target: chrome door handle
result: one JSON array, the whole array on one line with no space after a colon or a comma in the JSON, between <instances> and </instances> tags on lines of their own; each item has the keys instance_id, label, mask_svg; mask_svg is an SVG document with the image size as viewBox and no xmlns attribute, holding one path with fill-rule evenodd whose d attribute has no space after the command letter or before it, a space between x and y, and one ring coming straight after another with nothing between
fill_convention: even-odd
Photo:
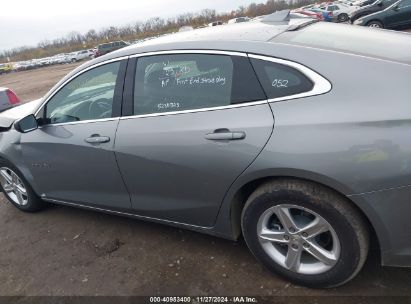
<instances>
[{"instance_id":1,"label":"chrome door handle","mask_svg":"<svg viewBox=\"0 0 411 304\"><path fill-rule=\"evenodd\" d=\"M100 136L96 134L89 137L84 140L88 143L93 144L105 143L110 141L110 137L106 136Z\"/></svg>"},{"instance_id":2,"label":"chrome door handle","mask_svg":"<svg viewBox=\"0 0 411 304\"><path fill-rule=\"evenodd\" d=\"M232 132L227 129L218 129L213 132L205 135L205 139L210 140L240 140L245 138L246 136L245 132L240 131L236 132Z\"/></svg>"}]
</instances>

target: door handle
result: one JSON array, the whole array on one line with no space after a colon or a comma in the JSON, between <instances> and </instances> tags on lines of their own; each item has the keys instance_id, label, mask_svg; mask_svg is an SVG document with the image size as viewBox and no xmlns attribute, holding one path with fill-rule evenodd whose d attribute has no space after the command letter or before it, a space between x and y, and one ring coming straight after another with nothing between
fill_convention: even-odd
<instances>
[{"instance_id":1,"label":"door handle","mask_svg":"<svg viewBox=\"0 0 411 304\"><path fill-rule=\"evenodd\" d=\"M210 140L240 140L245 138L246 136L245 132L240 131L234 132L229 131L231 130L225 129L218 129L213 132L205 135L205 139Z\"/></svg>"},{"instance_id":2,"label":"door handle","mask_svg":"<svg viewBox=\"0 0 411 304\"><path fill-rule=\"evenodd\" d=\"M94 134L84 140L88 143L93 144L105 143L110 141L110 137L106 136L101 136L97 134Z\"/></svg>"}]
</instances>

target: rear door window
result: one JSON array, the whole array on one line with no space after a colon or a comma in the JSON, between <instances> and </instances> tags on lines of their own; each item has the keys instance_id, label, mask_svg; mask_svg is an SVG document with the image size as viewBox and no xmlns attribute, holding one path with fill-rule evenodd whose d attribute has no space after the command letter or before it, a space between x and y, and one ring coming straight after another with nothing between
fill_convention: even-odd
<instances>
[{"instance_id":1,"label":"rear door window","mask_svg":"<svg viewBox=\"0 0 411 304\"><path fill-rule=\"evenodd\" d=\"M226 55L194 54L178 54L176 55L167 55L144 57L138 59L135 81L134 104L134 115L179 111L226 106L233 104L267 99L247 58L243 57L234 57Z\"/></svg>"},{"instance_id":2,"label":"rear door window","mask_svg":"<svg viewBox=\"0 0 411 304\"><path fill-rule=\"evenodd\" d=\"M314 85L310 79L302 73L294 68L282 64L258 59L251 58L251 62L264 89L267 96L271 99L294 95L311 91Z\"/></svg>"}]
</instances>

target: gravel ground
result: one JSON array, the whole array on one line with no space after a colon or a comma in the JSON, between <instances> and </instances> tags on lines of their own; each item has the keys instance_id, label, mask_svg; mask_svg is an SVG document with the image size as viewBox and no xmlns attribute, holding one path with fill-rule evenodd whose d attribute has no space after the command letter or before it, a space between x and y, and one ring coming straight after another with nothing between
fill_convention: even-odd
<instances>
[{"instance_id":1,"label":"gravel ground","mask_svg":"<svg viewBox=\"0 0 411 304\"><path fill-rule=\"evenodd\" d=\"M165 226L67 207L53 206L40 213L32 214L22 213L7 202L0 193L0 295L195 295L304 296L346 296L350 295L377 296L410 295L411 269L381 267L378 262L377 250L373 250L366 265L357 278L350 283L337 289L325 290L312 290L295 286L268 272L251 256L243 241L233 242ZM64 65L0 76L0 86L8 86L25 100L35 99L41 96L56 82L77 65Z\"/></svg>"}]
</instances>

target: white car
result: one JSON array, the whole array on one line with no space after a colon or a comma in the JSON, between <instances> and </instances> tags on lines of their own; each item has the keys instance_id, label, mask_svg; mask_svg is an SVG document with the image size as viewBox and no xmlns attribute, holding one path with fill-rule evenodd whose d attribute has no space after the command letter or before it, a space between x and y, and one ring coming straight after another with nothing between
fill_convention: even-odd
<instances>
[{"instance_id":1,"label":"white car","mask_svg":"<svg viewBox=\"0 0 411 304\"><path fill-rule=\"evenodd\" d=\"M358 7L353 5L353 6L348 5L340 3L333 3L326 5L319 8L320 9L327 12L331 12L333 15L334 20L338 22L345 22L349 21L349 17L350 13L357 9L358 9Z\"/></svg>"},{"instance_id":2,"label":"white car","mask_svg":"<svg viewBox=\"0 0 411 304\"><path fill-rule=\"evenodd\" d=\"M81 61L81 60L93 58L94 54L95 53L91 50L84 50L76 52L69 54L69 56L70 62L74 62Z\"/></svg>"}]
</instances>

